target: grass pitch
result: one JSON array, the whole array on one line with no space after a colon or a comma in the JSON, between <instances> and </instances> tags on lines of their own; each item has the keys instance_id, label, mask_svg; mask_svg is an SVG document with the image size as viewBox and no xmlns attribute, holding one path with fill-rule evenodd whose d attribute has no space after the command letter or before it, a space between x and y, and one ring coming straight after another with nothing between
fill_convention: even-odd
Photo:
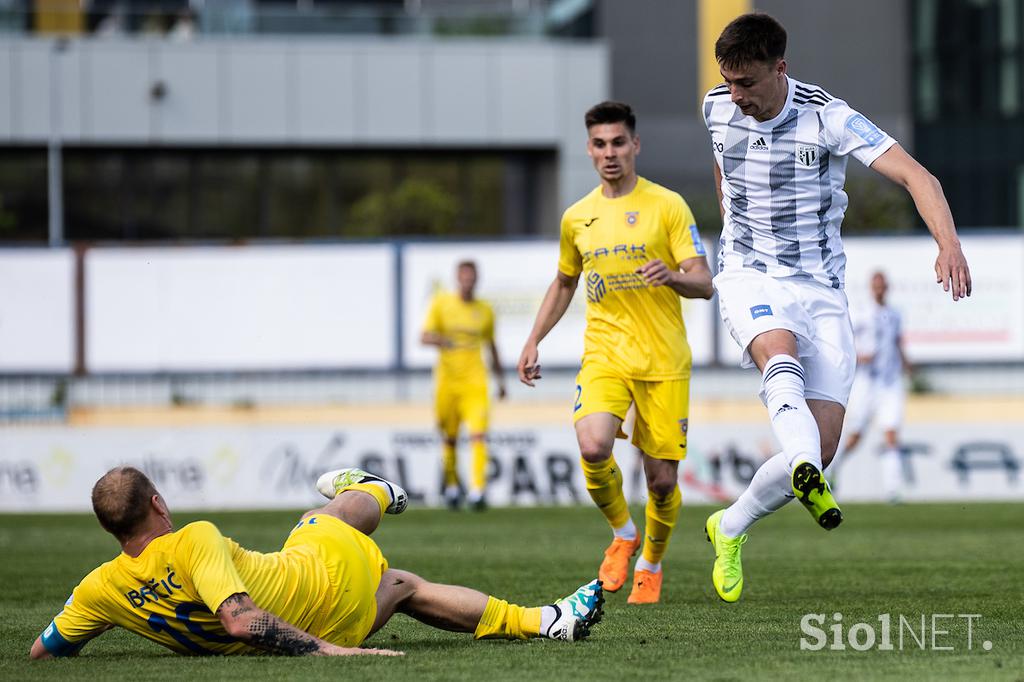
<instances>
[{"instance_id":1,"label":"grass pitch","mask_svg":"<svg viewBox=\"0 0 1024 682\"><path fill-rule=\"evenodd\" d=\"M89 515L0 515L0 679L238 679L325 680L382 678L390 680L617 680L708 679L723 680L800 679L1024 679L1024 506L1020 505L848 505L844 526L829 534L817 528L797 504L758 524L744 549L745 591L739 604L720 603L710 583L712 554L701 529L710 508L684 507L667 560L662 603L654 606L626 606L628 587L608 597L605 618L584 643L473 641L471 637L433 630L399 615L368 644L405 650L405 658L182 658L131 634L116 629L91 643L80 658L29 663L27 650L82 576L117 552L116 546ZM432 580L465 584L528 606L548 602L593 577L609 534L594 508L492 510L483 514L413 510L400 517L387 517L375 537L393 566L412 570ZM293 513L176 514L176 524L206 517L245 546L265 551L278 550L297 515ZM835 613L841 613L844 644L848 629L861 621L873 627L876 646L866 651L830 649ZM802 616L822 613L829 644L817 651L800 650ZM890 614L892 651L879 650L880 614ZM970 650L966 620L958 614L972 614ZM900 646L900 615L914 630L904 624ZM858 644L868 635L860 628Z\"/></svg>"}]
</instances>

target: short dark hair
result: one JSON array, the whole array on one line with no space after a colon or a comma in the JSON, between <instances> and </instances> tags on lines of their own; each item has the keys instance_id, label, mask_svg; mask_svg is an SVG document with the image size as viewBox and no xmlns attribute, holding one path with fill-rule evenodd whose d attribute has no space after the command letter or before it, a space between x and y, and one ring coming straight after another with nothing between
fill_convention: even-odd
<instances>
[{"instance_id":1,"label":"short dark hair","mask_svg":"<svg viewBox=\"0 0 1024 682\"><path fill-rule=\"evenodd\" d=\"M595 125L617 123L624 123L632 135L636 132L636 117L630 105L615 101L604 101L590 108L585 115L585 125L588 130Z\"/></svg>"},{"instance_id":2,"label":"short dark hair","mask_svg":"<svg viewBox=\"0 0 1024 682\"><path fill-rule=\"evenodd\" d=\"M772 62L784 58L787 44L787 35L785 29L776 19L765 13L750 13L739 16L727 25L716 42L715 47L715 56L720 65L732 69L744 67L754 62Z\"/></svg>"},{"instance_id":3,"label":"short dark hair","mask_svg":"<svg viewBox=\"0 0 1024 682\"><path fill-rule=\"evenodd\" d=\"M475 261L466 259L468 260L463 260L457 263L456 270L460 270L464 268L468 268L477 271L477 266Z\"/></svg>"},{"instance_id":4,"label":"short dark hair","mask_svg":"<svg viewBox=\"0 0 1024 682\"><path fill-rule=\"evenodd\" d=\"M92 506L101 526L122 542L139 529L149 514L149 503L153 496L159 494L154 485L144 473L132 467L116 467L108 472L97 481L92 490Z\"/></svg>"}]
</instances>

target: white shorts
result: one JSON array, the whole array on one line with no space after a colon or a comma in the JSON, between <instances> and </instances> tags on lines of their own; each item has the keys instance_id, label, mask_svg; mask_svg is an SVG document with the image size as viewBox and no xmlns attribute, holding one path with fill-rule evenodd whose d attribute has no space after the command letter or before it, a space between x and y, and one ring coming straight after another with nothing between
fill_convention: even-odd
<instances>
[{"instance_id":1,"label":"white shorts","mask_svg":"<svg viewBox=\"0 0 1024 682\"><path fill-rule=\"evenodd\" d=\"M855 369L856 356L847 298L842 290L831 288L812 280L791 278L778 279L755 270L727 270L713 279L718 294L720 311L724 323L743 351L742 367L754 367L748 345L760 334L777 329L792 331L797 341L797 350L805 375L805 394L806 398L833 401L845 406L849 397Z\"/></svg>"},{"instance_id":2,"label":"white shorts","mask_svg":"<svg viewBox=\"0 0 1024 682\"><path fill-rule=\"evenodd\" d=\"M863 433L873 419L878 427L884 430L898 430L902 423L904 410L905 392L902 382L898 380L887 384L872 378L867 370L862 369L857 371L850 396L848 409L845 421L847 433Z\"/></svg>"}]
</instances>

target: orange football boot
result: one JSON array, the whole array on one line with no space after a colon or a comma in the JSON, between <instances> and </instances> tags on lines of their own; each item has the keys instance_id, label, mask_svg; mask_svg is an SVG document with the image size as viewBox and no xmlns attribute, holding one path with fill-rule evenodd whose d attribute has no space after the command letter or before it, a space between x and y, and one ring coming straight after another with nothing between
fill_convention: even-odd
<instances>
[{"instance_id":1,"label":"orange football boot","mask_svg":"<svg viewBox=\"0 0 1024 682\"><path fill-rule=\"evenodd\" d=\"M627 540L616 537L605 551L605 557L600 565L598 577L602 582L604 590L608 592L616 592L622 587L628 577L629 563L631 557L636 554L641 545L641 540L639 536L633 540Z\"/></svg>"},{"instance_id":2,"label":"orange football boot","mask_svg":"<svg viewBox=\"0 0 1024 682\"><path fill-rule=\"evenodd\" d=\"M659 571L654 573L641 569L635 571L632 591L626 603L633 604L645 604L658 603L660 599L660 594L662 583L663 571Z\"/></svg>"}]
</instances>

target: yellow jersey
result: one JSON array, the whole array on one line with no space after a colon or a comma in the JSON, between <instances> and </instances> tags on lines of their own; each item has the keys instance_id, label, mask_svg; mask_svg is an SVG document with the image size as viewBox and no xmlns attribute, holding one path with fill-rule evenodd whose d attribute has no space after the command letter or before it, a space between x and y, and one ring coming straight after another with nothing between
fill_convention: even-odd
<instances>
[{"instance_id":1,"label":"yellow jersey","mask_svg":"<svg viewBox=\"0 0 1024 682\"><path fill-rule=\"evenodd\" d=\"M494 340L494 314L490 304L480 300L465 301L456 293L442 292L433 296L424 326L424 331L440 334L452 342L452 347L440 349L435 375L438 383L477 384L487 385L487 373L482 354L483 345Z\"/></svg>"},{"instance_id":2,"label":"yellow jersey","mask_svg":"<svg viewBox=\"0 0 1024 682\"><path fill-rule=\"evenodd\" d=\"M680 195L641 177L629 195L607 199L599 186L566 210L561 221L559 271L571 277L583 275L587 301L583 364L592 362L608 366L630 379L649 381L689 378L692 359L682 315L680 296L668 286L650 287L635 269L652 259L661 259L672 269L685 260L706 255L691 211Z\"/></svg>"},{"instance_id":3,"label":"yellow jersey","mask_svg":"<svg viewBox=\"0 0 1024 682\"><path fill-rule=\"evenodd\" d=\"M138 558L122 554L86 575L42 636L48 650L71 654L111 625L119 626L182 654L222 654L255 653L259 651L229 636L215 613L224 600L236 593L248 593L256 605L307 632L317 632L323 624L324 604L334 593L326 567L316 560L314 547L291 547L288 552L263 553L247 550L225 536L210 522L199 521L152 540Z\"/></svg>"}]
</instances>

